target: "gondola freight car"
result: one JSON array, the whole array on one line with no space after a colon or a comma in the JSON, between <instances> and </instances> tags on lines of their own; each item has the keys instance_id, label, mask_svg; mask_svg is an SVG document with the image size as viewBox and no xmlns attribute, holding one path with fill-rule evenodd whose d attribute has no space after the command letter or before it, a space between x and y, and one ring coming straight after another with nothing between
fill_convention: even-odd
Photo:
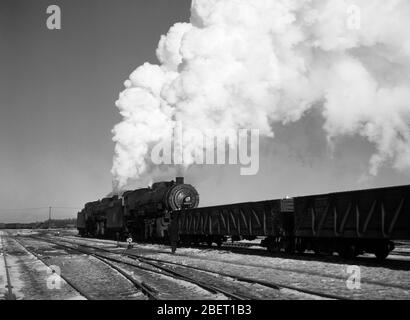
<instances>
[{"instance_id":1,"label":"gondola freight car","mask_svg":"<svg viewBox=\"0 0 410 320\"><path fill-rule=\"evenodd\" d=\"M410 186L393 187L315 195L295 198L295 247L297 251L302 252L307 249L311 249L317 252L326 253L338 252L341 256L352 258L364 252L373 253L380 259L384 259L394 248L393 240L403 240L410 239Z\"/></svg>"},{"instance_id":2,"label":"gondola freight car","mask_svg":"<svg viewBox=\"0 0 410 320\"><path fill-rule=\"evenodd\" d=\"M377 258L381 260L385 259L394 248L394 240L410 240L410 185L394 187L324 194L287 199L246 203L183 210L176 213L173 222L178 225L181 242L187 244L204 242L210 244L215 243L220 244L228 237L235 239L252 239L258 236L266 237L261 243L271 252L278 252L283 251L290 253L296 251L300 253L311 250L319 254L332 254L336 251L341 257L352 258L365 252L375 254Z\"/></svg>"},{"instance_id":3,"label":"gondola freight car","mask_svg":"<svg viewBox=\"0 0 410 320\"><path fill-rule=\"evenodd\" d=\"M206 243L210 245L215 242L218 246L229 237L235 240L243 239L252 240L259 236L264 236L269 238L272 242L279 243L285 248L289 245L284 243L292 238L293 224L293 199L283 199L281 200L275 200L208 207L185 210L176 213L174 219L178 226L181 242L185 244L191 244Z\"/></svg>"}]
</instances>

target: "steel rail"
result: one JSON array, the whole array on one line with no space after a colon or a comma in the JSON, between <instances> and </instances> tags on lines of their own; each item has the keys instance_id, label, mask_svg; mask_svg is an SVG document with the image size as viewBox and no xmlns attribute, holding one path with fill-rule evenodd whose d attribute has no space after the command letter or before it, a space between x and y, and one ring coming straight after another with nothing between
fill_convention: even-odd
<instances>
[{"instance_id":1,"label":"steel rail","mask_svg":"<svg viewBox=\"0 0 410 320\"><path fill-rule=\"evenodd\" d=\"M6 300L16 300L16 296L13 293L13 287L11 281L8 263L7 264L6 252L4 242L3 235L1 235L2 253L3 251L4 264L6 276L7 286L6 284L7 291L6 296Z\"/></svg>"},{"instance_id":2,"label":"steel rail","mask_svg":"<svg viewBox=\"0 0 410 320\"><path fill-rule=\"evenodd\" d=\"M323 298L337 300L350 300L350 298L336 295L319 292L313 290L300 288L288 285L265 281L234 275L228 273L222 272L218 272L208 269L199 267L189 266L177 263L159 259L150 258L139 255L124 252L123 254L131 258L135 259L166 271L170 269L163 266L158 266L157 262L170 265L174 265L185 268L214 274L235 279L235 280L254 284L258 284L267 287L278 290L285 289ZM91 248L106 252L113 254L113 252L104 248L102 248L85 244L81 244L61 239L63 241L73 244ZM247 298L243 296L240 296L239 299Z\"/></svg>"},{"instance_id":3,"label":"steel rail","mask_svg":"<svg viewBox=\"0 0 410 320\"><path fill-rule=\"evenodd\" d=\"M163 266L161 266L151 261L143 261L143 259L137 259L141 262L149 265L155 268L162 270L163 272L140 266L110 257L105 256L94 252L88 252L88 251L63 245L63 244L48 239L33 237L31 238L41 241L52 243L58 246L65 247L73 250L104 259L112 261L118 263L124 264L150 272L155 273L162 275L167 275L173 278L194 284L214 294L221 293L226 296L232 299L239 300L249 300L250 298L248 296L230 291L220 287L221 286L212 285L192 278L182 273ZM112 254L114 253L103 248L95 247L87 245L75 243L65 240L59 240L75 245L95 249ZM125 253L123 255L127 256L135 260L135 257Z\"/></svg>"},{"instance_id":4,"label":"steel rail","mask_svg":"<svg viewBox=\"0 0 410 320\"><path fill-rule=\"evenodd\" d=\"M30 237L32 238L39 241L47 242L52 243L61 247L72 250L82 253L84 253L94 257L98 260L104 263L118 272L151 299L157 299L156 296L157 291L153 289L141 282L139 282L134 279L127 274L122 270L116 266L109 262L102 259L94 254L85 251L60 244L58 244L52 241L41 238L35 237ZM89 297L86 299L91 300ZM30 250L26 248L29 252ZM72 284L69 285L73 286Z\"/></svg>"},{"instance_id":5,"label":"steel rail","mask_svg":"<svg viewBox=\"0 0 410 320\"><path fill-rule=\"evenodd\" d=\"M42 258L36 253L23 244L18 240L14 238L15 241L27 251L49 268L54 272L56 271ZM59 277L60 277L69 285L82 296L88 300L92 300L92 298L86 293L73 284L70 280L60 274Z\"/></svg>"},{"instance_id":6,"label":"steel rail","mask_svg":"<svg viewBox=\"0 0 410 320\"><path fill-rule=\"evenodd\" d=\"M308 271L299 269L286 269L278 267L272 266L259 266L265 268L281 271L288 271L311 276L320 276L333 279L341 280L346 279L340 276L334 276L326 274L321 274L317 272ZM362 283L390 288L395 288L403 290L409 290L410 286L396 284L392 283L385 283L376 280L372 280L362 279ZM91 240L99 243L110 244L109 242L98 241L99 239L90 238L82 240L85 241ZM219 262L229 264L237 265L239 266L243 264L228 261L218 261ZM393 251L391 256L400 256L405 257L406 255L397 254ZM260 267L257 265L249 264L245 264L244 266L251 267ZM306 254L306 259L311 259L310 254ZM205 258L193 257L195 259L206 260ZM81 241L81 239L70 239L72 241ZM252 249L239 248L247 251ZM99 250L105 250L109 252L109 250L102 248ZM390 260L393 262L396 260ZM160 251L164 254L165 252ZM234 249L239 249L238 247ZM332 262L331 260L328 262ZM408 262L407 260L404 262Z\"/></svg>"}]
</instances>

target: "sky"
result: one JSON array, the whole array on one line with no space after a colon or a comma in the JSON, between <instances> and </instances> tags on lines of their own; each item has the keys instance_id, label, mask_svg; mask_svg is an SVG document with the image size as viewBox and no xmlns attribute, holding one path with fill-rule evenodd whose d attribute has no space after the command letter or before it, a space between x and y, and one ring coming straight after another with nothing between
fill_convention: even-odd
<instances>
[{"instance_id":1,"label":"sky","mask_svg":"<svg viewBox=\"0 0 410 320\"><path fill-rule=\"evenodd\" d=\"M114 146L111 129L121 119L114 105L124 81L135 66L148 61L155 61L155 49L161 35L175 22L189 19L189 1L155 0L136 1L132 0L109 1L105 0L71 0L63 1L1 0L0 5L0 204L0 209L27 208L54 206L80 207L87 201L102 197L110 191L112 180L110 172ZM52 3L61 7L62 30L50 30L46 28L47 8ZM24 221L36 218L41 219L43 214L32 210L21 212L6 212L2 210L0 214L0 221ZM56 217L75 216L76 212L55 210Z\"/></svg>"},{"instance_id":2,"label":"sky","mask_svg":"<svg viewBox=\"0 0 410 320\"><path fill-rule=\"evenodd\" d=\"M145 62L157 63L155 52L161 36L176 22L189 22L190 0L69 0L63 1L1 0L0 5L0 222L26 222L43 220L48 217L48 207L53 205L53 218L75 217L78 210L87 202L102 198L110 192L112 187L111 169L114 155L113 126L122 120L115 103L126 79L134 69ZM405 184L410 183L410 173L392 169L387 162L375 177L367 176L369 158L374 152L374 146L363 138L353 136L338 139L334 151L327 144L323 128L324 122L320 111L312 109L298 122L285 126L275 125L275 139L262 138L261 145L260 170L257 175L245 177L239 174L239 166L192 166L184 173L186 182L194 185L200 193L200 205L207 205L260 200L317 193ZM48 30L46 26L47 8L51 4L59 4L62 14L62 30ZM169 170L155 175L156 179L173 179Z\"/></svg>"}]
</instances>

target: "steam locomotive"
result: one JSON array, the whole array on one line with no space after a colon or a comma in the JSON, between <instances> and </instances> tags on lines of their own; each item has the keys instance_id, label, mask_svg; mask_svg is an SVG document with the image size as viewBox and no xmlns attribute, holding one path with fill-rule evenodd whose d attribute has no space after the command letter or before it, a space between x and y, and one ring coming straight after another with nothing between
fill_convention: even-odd
<instances>
[{"instance_id":1,"label":"steam locomotive","mask_svg":"<svg viewBox=\"0 0 410 320\"><path fill-rule=\"evenodd\" d=\"M108 198L86 204L84 209L78 213L78 229L81 236L116 238L123 237L129 233L138 241L167 241L169 227L172 222L178 231L181 243L186 245L204 243L221 245L229 237L233 240L263 238L262 245L272 252L301 253L307 250L312 250L318 254L332 254L336 252L342 257L353 258L362 253L374 253L379 260L385 259L394 248L394 240L410 240L410 185L394 187L325 194L257 202L252 202L210 207L198 208L199 194L192 185L184 184L183 178L177 178L176 181L154 183L150 188L127 191L120 197Z\"/></svg>"},{"instance_id":2,"label":"steam locomotive","mask_svg":"<svg viewBox=\"0 0 410 320\"><path fill-rule=\"evenodd\" d=\"M168 227L171 221L171 214L177 210L194 208L198 206L199 200L199 196L196 190L192 185L184 183L184 178L177 176L176 181L162 182L154 183L151 187L133 190L124 192L121 197L115 196L92 202L87 203L82 211L77 214L77 227L81 236L86 236L106 238L121 239L130 234L138 241L157 240L166 239L168 236Z\"/></svg>"}]
</instances>

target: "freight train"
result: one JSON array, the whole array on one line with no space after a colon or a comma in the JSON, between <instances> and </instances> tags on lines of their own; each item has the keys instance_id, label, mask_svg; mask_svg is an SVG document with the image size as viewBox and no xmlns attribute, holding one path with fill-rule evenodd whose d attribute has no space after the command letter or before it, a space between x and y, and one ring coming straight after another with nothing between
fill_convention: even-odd
<instances>
[{"instance_id":1,"label":"freight train","mask_svg":"<svg viewBox=\"0 0 410 320\"><path fill-rule=\"evenodd\" d=\"M167 241L169 224L174 224L179 234L180 242L185 245L204 243L221 245L228 237L234 240L264 237L262 243L270 252L301 253L311 249L318 254L332 254L336 252L344 258L353 258L363 253L374 253L379 260L384 260L394 248L394 240L410 240L410 185L394 187L324 194L275 200L198 208L199 194L192 185L184 184L183 178L178 178L174 181L155 183L149 188L125 192L121 197L108 198L86 204L84 209L78 213L77 223L80 235L96 237L118 238L130 233L136 241Z\"/></svg>"}]
</instances>

